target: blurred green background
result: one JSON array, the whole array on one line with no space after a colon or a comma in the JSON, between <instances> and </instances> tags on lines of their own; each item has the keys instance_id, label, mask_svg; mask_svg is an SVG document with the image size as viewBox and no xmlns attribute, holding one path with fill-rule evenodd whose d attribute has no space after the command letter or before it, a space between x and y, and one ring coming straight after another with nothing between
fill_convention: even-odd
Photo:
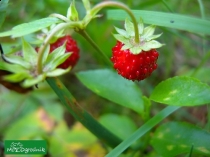
<instances>
[{"instance_id":1,"label":"blurred green background","mask_svg":"<svg viewBox=\"0 0 210 157\"><path fill-rule=\"evenodd\" d=\"M105 146L97 140L95 136L88 131L69 114L61 105L57 97L45 82L39 84L39 88L27 94L22 95L9 90L0 85L0 141L7 139L46 139L49 145L48 156L62 156L66 157L81 156L92 156L98 157L103 156L110 148ZM159 49L160 56L158 62L158 69L147 79L137 83L143 94L149 96L151 92L158 83L168 78L178 75L189 75L196 68L207 53L210 47L209 36L205 36L169 28L159 27L156 30L156 34L163 33L159 41L167 45ZM81 84L74 74L78 72L93 69L98 69L107 67L103 57L82 37L76 33L71 34L77 41L80 48L80 60L76 67L68 74L61 77L62 81L72 93L82 107L83 107L95 117L105 123L103 119L106 115L112 116L113 119L119 120L130 128L119 136L124 137L132 132L143 123L138 114L124 107L115 104L103 98L96 95ZM53 13L57 13L65 15L70 3L70 0L38 0L34 1L20 0L10 0L6 12L6 17L4 22L0 29L1 32L8 30L19 24L43 18ZM143 1L122 0L122 2L128 5L131 9L140 10L147 10L186 15L210 20L210 0L202 0L205 14L202 18L201 7L198 0L141 0ZM107 56L111 57L111 49L116 42L111 33L115 32L114 26L123 27L123 22L106 20L106 8L101 13L103 17L93 20L88 26L87 31L92 38ZM172 115L168 119L184 120L190 122L202 127L206 122L207 106L193 108L184 108L178 113ZM5 54L20 49L20 41L9 38L0 38ZM202 81L209 84L210 65L208 61L194 76L198 78ZM81 1L77 0L76 5L81 19L85 14L84 8ZM155 114L165 106L158 104L152 104L151 116ZM156 156L155 152L150 148L144 156ZM91 0L92 5L102 1ZM26 36L29 41L33 36ZM0 153L1 151L1 143L0 145Z\"/></svg>"}]
</instances>

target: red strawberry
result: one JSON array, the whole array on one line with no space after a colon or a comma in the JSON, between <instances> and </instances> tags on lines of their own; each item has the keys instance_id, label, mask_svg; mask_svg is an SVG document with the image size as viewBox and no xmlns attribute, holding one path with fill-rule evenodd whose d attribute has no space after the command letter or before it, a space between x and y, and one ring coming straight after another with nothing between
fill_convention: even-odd
<instances>
[{"instance_id":1,"label":"red strawberry","mask_svg":"<svg viewBox=\"0 0 210 157\"><path fill-rule=\"evenodd\" d=\"M68 59L60 65L57 67L64 69L66 69L71 66L73 68L76 64L77 63L80 56L79 55L79 49L76 42L70 35L67 35L62 37L58 39L57 40L57 41L51 44L50 45L50 52L51 52L55 49L61 46L66 42L66 52L72 52L72 53Z\"/></svg>"},{"instance_id":2,"label":"red strawberry","mask_svg":"<svg viewBox=\"0 0 210 157\"><path fill-rule=\"evenodd\" d=\"M118 71L118 74L130 80L137 80L139 81L144 79L151 75L151 74L157 67L156 61L157 61L159 55L157 51L154 49L152 49L148 51L143 51L140 53L136 55L137 54L132 54L129 49L123 50L121 50L124 44L118 41L115 47L113 47L112 51L113 57L112 55L111 59L114 64L114 68Z\"/></svg>"},{"instance_id":3,"label":"red strawberry","mask_svg":"<svg viewBox=\"0 0 210 157\"><path fill-rule=\"evenodd\" d=\"M114 36L117 40L117 44L112 48L112 55L111 60L114 64L114 68L118 71L118 75L119 74L125 78L133 81L137 80L139 81L144 79L151 75L151 74L157 67L156 61L157 61L159 55L157 51L156 50L156 49L164 45L157 42L159 41L153 40L157 38L162 34L154 35L153 35L155 28L155 26L149 26L145 28L144 27L142 22L141 20L139 26L138 24L139 34L139 42L137 42L136 43L133 23L132 23L127 19L126 18L125 25L125 30L117 28L116 27L116 31L120 34L114 34Z\"/></svg>"}]
</instances>

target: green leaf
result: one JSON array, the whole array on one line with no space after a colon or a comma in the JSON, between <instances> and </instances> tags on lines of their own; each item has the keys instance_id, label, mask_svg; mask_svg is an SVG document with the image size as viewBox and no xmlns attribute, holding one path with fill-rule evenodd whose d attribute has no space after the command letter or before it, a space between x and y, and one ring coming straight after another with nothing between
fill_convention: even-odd
<instances>
[{"instance_id":1,"label":"green leaf","mask_svg":"<svg viewBox=\"0 0 210 157\"><path fill-rule=\"evenodd\" d=\"M188 16L181 15L177 14L167 13L151 11L136 10L132 10L136 18L137 19L142 18L144 22L144 23L151 24L158 26L161 26L183 30L195 33L202 33L208 35L210 35L210 21L199 18ZM130 17L124 11L118 10L108 10L107 14L107 18L109 19L116 20L125 20L123 19Z\"/></svg>"},{"instance_id":2,"label":"green leaf","mask_svg":"<svg viewBox=\"0 0 210 157\"><path fill-rule=\"evenodd\" d=\"M5 19L7 6L8 6L8 1L10 0L1 0L0 3L0 28L3 23Z\"/></svg>"},{"instance_id":3,"label":"green leaf","mask_svg":"<svg viewBox=\"0 0 210 157\"><path fill-rule=\"evenodd\" d=\"M126 18L124 26L126 31L127 32L129 36L134 36L135 34L134 30L134 26L132 22L127 19L129 18Z\"/></svg>"},{"instance_id":4,"label":"green leaf","mask_svg":"<svg viewBox=\"0 0 210 157\"><path fill-rule=\"evenodd\" d=\"M144 109L141 91L140 90L138 86L133 82L125 79L120 76L115 72L111 70L107 69L102 69L104 70L92 70L84 72L80 72L76 74L77 78L88 88L97 94L103 97L120 105L124 106L133 110L141 114L142 113Z\"/></svg>"},{"instance_id":5,"label":"green leaf","mask_svg":"<svg viewBox=\"0 0 210 157\"><path fill-rule=\"evenodd\" d=\"M153 137L152 138L151 143L152 145L159 154L160 155L165 157L172 156L176 156L183 153L189 153L191 149L192 145L193 146L193 150L192 154L195 154L195 152L202 155L210 155L210 143L209 145L210 139L210 133L195 126L191 124L178 122L170 122L160 126L155 132Z\"/></svg>"},{"instance_id":6,"label":"green leaf","mask_svg":"<svg viewBox=\"0 0 210 157\"><path fill-rule=\"evenodd\" d=\"M27 61L33 65L36 65L38 57L38 54L32 46L22 38L22 42L23 48L22 47L23 51L23 58Z\"/></svg>"},{"instance_id":7,"label":"green leaf","mask_svg":"<svg viewBox=\"0 0 210 157\"><path fill-rule=\"evenodd\" d=\"M129 117L125 116L121 116L114 114L105 114L107 115L102 115L99 120L101 124L105 126L108 130L114 134L118 135L119 138L124 139L131 135L137 128L135 124Z\"/></svg>"},{"instance_id":8,"label":"green leaf","mask_svg":"<svg viewBox=\"0 0 210 157\"><path fill-rule=\"evenodd\" d=\"M62 75L70 71L71 67L70 68L64 69L56 69L50 72L47 72L47 76L50 77L54 77Z\"/></svg>"},{"instance_id":9,"label":"green leaf","mask_svg":"<svg viewBox=\"0 0 210 157\"><path fill-rule=\"evenodd\" d=\"M5 32L0 33L0 37L11 36L14 38L23 36L29 34L33 33L49 26L53 24L55 24L61 22L59 19L53 17L49 17L41 19L28 23L21 24L12 28L13 29Z\"/></svg>"},{"instance_id":10,"label":"green leaf","mask_svg":"<svg viewBox=\"0 0 210 157\"><path fill-rule=\"evenodd\" d=\"M190 77L182 76L178 76L180 77L176 77L168 79L167 80L162 82L156 86L150 97L150 99L156 102L157 102L169 105L184 106L193 106L202 105L208 103L210 103L210 96L209 98L210 92L210 87L206 84L205 84L194 78Z\"/></svg>"}]
</instances>

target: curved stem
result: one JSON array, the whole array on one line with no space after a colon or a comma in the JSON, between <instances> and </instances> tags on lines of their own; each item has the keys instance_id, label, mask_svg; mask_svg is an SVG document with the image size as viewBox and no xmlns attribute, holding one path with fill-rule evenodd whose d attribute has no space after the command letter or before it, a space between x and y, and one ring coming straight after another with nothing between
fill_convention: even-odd
<instances>
[{"instance_id":1,"label":"curved stem","mask_svg":"<svg viewBox=\"0 0 210 157\"><path fill-rule=\"evenodd\" d=\"M85 30L78 30L80 31L76 31L85 38L93 47L103 55L106 60L108 64L112 66L111 60L107 57L107 56L97 45L87 33Z\"/></svg>"},{"instance_id":2,"label":"curved stem","mask_svg":"<svg viewBox=\"0 0 210 157\"><path fill-rule=\"evenodd\" d=\"M132 12L127 6L122 3L109 1L104 1L106 2L102 2L98 4L93 8L92 9L90 13L90 14L93 13L91 14L96 15L102 8L107 7L117 7L122 9L126 11L130 17L132 21L134 26L135 36L135 42L138 43L140 42L139 35L138 24L133 13Z\"/></svg>"},{"instance_id":3,"label":"curved stem","mask_svg":"<svg viewBox=\"0 0 210 157\"><path fill-rule=\"evenodd\" d=\"M62 30L66 28L72 28L70 27L80 26L80 23L76 22L70 22L66 23L62 23L57 25L50 33L45 39L42 46L40 48L38 52L37 70L38 74L41 74L42 72L43 67L42 66L42 60L44 53L44 52L46 48L49 43L50 39L57 33Z\"/></svg>"},{"instance_id":4,"label":"curved stem","mask_svg":"<svg viewBox=\"0 0 210 157\"><path fill-rule=\"evenodd\" d=\"M48 15L51 17L55 17L64 21L65 22L69 22L70 20L64 16L60 14L55 13Z\"/></svg>"}]
</instances>

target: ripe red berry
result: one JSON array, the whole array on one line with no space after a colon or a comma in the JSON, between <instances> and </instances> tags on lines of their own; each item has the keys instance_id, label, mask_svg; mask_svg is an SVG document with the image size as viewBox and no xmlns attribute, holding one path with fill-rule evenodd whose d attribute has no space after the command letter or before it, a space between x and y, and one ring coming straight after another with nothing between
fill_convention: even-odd
<instances>
[{"instance_id":1,"label":"ripe red berry","mask_svg":"<svg viewBox=\"0 0 210 157\"><path fill-rule=\"evenodd\" d=\"M57 41L51 44L50 45L50 52L51 52L55 49L61 46L66 42L66 52L72 52L72 53L68 59L60 65L57 67L64 69L66 69L71 66L73 68L75 66L78 61L80 56L79 55L79 49L76 42L70 35L67 35L62 37L58 39L57 40Z\"/></svg>"},{"instance_id":2,"label":"ripe red berry","mask_svg":"<svg viewBox=\"0 0 210 157\"><path fill-rule=\"evenodd\" d=\"M151 74L157 67L156 61L157 61L159 55L155 48L148 51L142 51L141 53L137 54L132 54L129 49L123 50L121 50L124 44L122 42L118 41L116 45L112 48L112 55L111 59L114 64L114 68L118 71L118 75L119 74L125 78L131 80L137 80L139 81L144 79L151 75Z\"/></svg>"},{"instance_id":3,"label":"ripe red berry","mask_svg":"<svg viewBox=\"0 0 210 157\"><path fill-rule=\"evenodd\" d=\"M113 55L111 59L114 64L114 68L118 71L118 75L119 74L125 78L133 81L137 80L139 81L144 79L151 75L151 74L157 67L156 61L157 61L159 55L155 48L161 48L164 44L159 43L156 39L161 36L161 34L155 35L154 36L155 27L154 25L148 26L144 28L144 25L142 20L140 18L140 22L137 27L139 31L136 31L134 24L127 19L125 21L125 30L115 27L115 28L118 33L119 34L114 34L114 36L117 40L118 41L114 48L112 49L112 53Z\"/></svg>"}]
</instances>

